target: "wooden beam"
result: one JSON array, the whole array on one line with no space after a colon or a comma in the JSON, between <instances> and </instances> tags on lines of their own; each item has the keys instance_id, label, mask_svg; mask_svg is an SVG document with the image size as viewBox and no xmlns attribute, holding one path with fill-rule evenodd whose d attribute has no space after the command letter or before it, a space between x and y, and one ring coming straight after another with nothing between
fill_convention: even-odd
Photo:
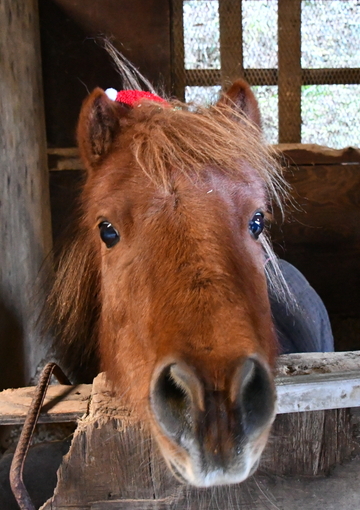
<instances>
[{"instance_id":1,"label":"wooden beam","mask_svg":"<svg viewBox=\"0 0 360 510\"><path fill-rule=\"evenodd\" d=\"M58 472L58 482L53 497L44 504L42 510L64 510L68 508L81 510L92 509L102 510L120 508L136 510L164 510L176 507L194 510L219 508L219 502L226 501L227 509L249 508L245 496L248 491L253 494L251 508L265 508L266 500L259 501L252 487L252 478L241 484L207 489L199 489L182 484L173 477L148 429L139 422L137 415L122 407L116 397L109 390L103 373L94 379L89 414L81 420L74 434L69 453L65 456ZM323 411L312 413L297 413L277 417L272 437L263 456L261 467L274 472L290 473L295 475L325 473L336 464L344 460L351 449L351 426L345 415L345 421L341 419L345 411L327 411L333 416L329 420ZM311 370L325 370L322 360L316 355L303 355L299 358L292 359L288 356L281 357L279 369L296 373ZM338 353L330 364L335 369L337 364L342 367L346 366L351 368L359 362L360 352L354 353ZM283 418L290 418L283 425Z\"/></svg>"},{"instance_id":2,"label":"wooden beam","mask_svg":"<svg viewBox=\"0 0 360 510\"><path fill-rule=\"evenodd\" d=\"M124 500L118 499L111 501L98 501L91 504L91 510L169 510L174 508L174 498L161 499L163 500L139 499L138 500L132 499L126 499ZM176 506L179 510L183 508L189 510L188 501L187 503L185 499L180 501L176 501Z\"/></svg>"},{"instance_id":3,"label":"wooden beam","mask_svg":"<svg viewBox=\"0 0 360 510\"><path fill-rule=\"evenodd\" d=\"M288 164L293 165L327 165L347 163L360 163L360 149L351 147L343 149L333 149L314 144L279 144L273 146L276 152L286 158ZM78 148L64 148L48 149L48 167L49 171L76 170L84 170L79 157Z\"/></svg>"},{"instance_id":4,"label":"wooden beam","mask_svg":"<svg viewBox=\"0 0 360 510\"><path fill-rule=\"evenodd\" d=\"M172 61L172 89L177 99L184 101L185 97L185 86L190 84L186 81L185 67L184 31L183 22L183 0L173 0L171 3L172 13L171 11L172 25L171 49Z\"/></svg>"},{"instance_id":5,"label":"wooden beam","mask_svg":"<svg viewBox=\"0 0 360 510\"><path fill-rule=\"evenodd\" d=\"M75 386L55 385L49 386L42 410L37 423L57 423L72 422L76 421L84 415L88 409L92 385L81 384ZM35 391L35 387L26 387L17 389L10 389L0 392L0 425L16 425L23 424L31 403Z\"/></svg>"},{"instance_id":6,"label":"wooden beam","mask_svg":"<svg viewBox=\"0 0 360 510\"><path fill-rule=\"evenodd\" d=\"M228 76L218 69L195 69L191 70L185 70L186 85L193 86L210 86L221 85L222 80L222 76ZM242 76L253 86L262 85L277 85L278 81L278 71L275 69L242 69L238 68L238 74L232 72L232 80Z\"/></svg>"},{"instance_id":7,"label":"wooden beam","mask_svg":"<svg viewBox=\"0 0 360 510\"><path fill-rule=\"evenodd\" d=\"M73 170L84 170L83 166L80 159L78 149L74 147L69 148L64 148L48 149L48 166L50 171Z\"/></svg>"},{"instance_id":8,"label":"wooden beam","mask_svg":"<svg viewBox=\"0 0 360 510\"><path fill-rule=\"evenodd\" d=\"M340 353L315 353L293 354L280 356L278 360L276 383L278 394L278 413L300 412L312 410L316 410L353 407L360 406L360 351ZM92 386L88 385L67 386L59 385L54 385L49 388L40 418L38 423L66 422L75 421L87 412ZM34 393L34 387L16 389L8 389L0 393L0 425L11 425L23 423ZM105 398L114 405L114 401L105 394L101 398L102 406ZM98 397L95 393L93 405L98 406Z\"/></svg>"},{"instance_id":9,"label":"wooden beam","mask_svg":"<svg viewBox=\"0 0 360 510\"><path fill-rule=\"evenodd\" d=\"M301 0L278 0L278 58L279 76L278 80L279 90L279 139L280 143L297 143L301 142Z\"/></svg>"},{"instance_id":10,"label":"wooden beam","mask_svg":"<svg viewBox=\"0 0 360 510\"><path fill-rule=\"evenodd\" d=\"M360 68L334 69L325 69L301 69L301 85L324 84L332 85L343 84L360 84ZM192 86L220 85L221 81L222 71L217 69L196 69L192 70L185 70L186 84ZM253 68L239 70L238 76L242 75L252 86L271 85L278 85L278 69L259 69Z\"/></svg>"},{"instance_id":11,"label":"wooden beam","mask_svg":"<svg viewBox=\"0 0 360 510\"><path fill-rule=\"evenodd\" d=\"M321 69L302 69L302 85L323 84L360 84L360 68L325 68Z\"/></svg>"},{"instance_id":12,"label":"wooden beam","mask_svg":"<svg viewBox=\"0 0 360 510\"><path fill-rule=\"evenodd\" d=\"M360 369L355 370L357 371L332 374L316 374L299 376L291 378L288 377L278 378L276 380L278 414L333 409L339 409L353 407L360 407Z\"/></svg>"},{"instance_id":13,"label":"wooden beam","mask_svg":"<svg viewBox=\"0 0 360 510\"><path fill-rule=\"evenodd\" d=\"M311 353L291 354L279 356L277 363L276 385L278 397L278 414L331 409L339 409L353 407L360 407L360 351L353 351L349 352L319 353Z\"/></svg>"},{"instance_id":14,"label":"wooden beam","mask_svg":"<svg viewBox=\"0 0 360 510\"><path fill-rule=\"evenodd\" d=\"M46 155L46 142L40 55L40 47L38 19L38 2L34 0L3 0L0 10L0 98L0 127L1 139L0 162L0 237L2 241L0 245L0 388L25 385L35 373L37 364L44 355L44 349L37 340L35 319L41 309L45 291L39 287L36 293L35 285L40 269L52 246L49 191Z\"/></svg>"},{"instance_id":15,"label":"wooden beam","mask_svg":"<svg viewBox=\"0 0 360 510\"><path fill-rule=\"evenodd\" d=\"M286 159L287 164L301 166L312 165L335 165L352 163L356 164L360 164L360 149L351 147L340 149L333 149L314 144L279 144L273 146L276 152L277 152Z\"/></svg>"},{"instance_id":16,"label":"wooden beam","mask_svg":"<svg viewBox=\"0 0 360 510\"><path fill-rule=\"evenodd\" d=\"M242 39L242 2L239 0L219 0L219 15L220 37L221 74L221 82L224 89L233 81L237 78L243 75L243 62Z\"/></svg>"}]
</instances>

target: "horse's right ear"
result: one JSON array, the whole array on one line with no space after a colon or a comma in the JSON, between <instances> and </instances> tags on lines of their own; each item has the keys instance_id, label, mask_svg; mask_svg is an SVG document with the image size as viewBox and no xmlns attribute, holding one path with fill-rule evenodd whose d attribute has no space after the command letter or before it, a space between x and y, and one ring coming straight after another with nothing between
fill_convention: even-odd
<instances>
[{"instance_id":1,"label":"horse's right ear","mask_svg":"<svg viewBox=\"0 0 360 510\"><path fill-rule=\"evenodd\" d=\"M129 110L124 104L109 99L102 89L96 88L84 102L80 114L77 131L77 139L80 153L86 168L94 168L100 162L102 158L108 154L117 134L120 132L120 120L127 114Z\"/></svg>"}]
</instances>

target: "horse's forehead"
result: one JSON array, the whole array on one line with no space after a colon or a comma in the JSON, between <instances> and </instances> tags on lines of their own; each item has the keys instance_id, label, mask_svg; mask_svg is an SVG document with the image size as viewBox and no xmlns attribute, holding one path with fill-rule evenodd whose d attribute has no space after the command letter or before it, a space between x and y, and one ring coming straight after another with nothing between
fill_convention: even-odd
<instances>
[{"instance_id":1,"label":"horse's forehead","mask_svg":"<svg viewBox=\"0 0 360 510\"><path fill-rule=\"evenodd\" d=\"M264 200L265 196L265 183L258 173L246 163L242 163L239 167L239 171L237 175L227 175L226 171L215 171L211 169L210 171L206 172L204 181L205 185L211 186L209 191L213 192L217 192L225 197L228 196L237 196L240 198L247 198L251 197L255 200Z\"/></svg>"},{"instance_id":2,"label":"horse's forehead","mask_svg":"<svg viewBox=\"0 0 360 510\"><path fill-rule=\"evenodd\" d=\"M122 197L126 197L127 202L134 198L141 203L151 200L155 197L159 199L165 199L170 196L176 194L199 199L206 194L216 196L225 200L242 199L251 198L255 201L262 202L266 200L265 183L258 173L246 162L239 163L239 170L236 175L228 173L226 169L213 167L209 165L204 167L201 172L194 172L190 169L180 170L176 168L169 170L166 181L154 182L143 170L132 164L126 159L118 160L114 158L102 169L99 176L93 183L93 192L101 200L116 202Z\"/></svg>"}]
</instances>

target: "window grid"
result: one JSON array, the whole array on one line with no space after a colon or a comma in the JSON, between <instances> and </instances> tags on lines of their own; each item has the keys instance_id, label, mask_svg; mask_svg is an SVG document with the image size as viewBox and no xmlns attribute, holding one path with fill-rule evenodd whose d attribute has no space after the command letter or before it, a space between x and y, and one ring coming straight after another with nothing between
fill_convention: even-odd
<instances>
[{"instance_id":1,"label":"window grid","mask_svg":"<svg viewBox=\"0 0 360 510\"><path fill-rule=\"evenodd\" d=\"M183 14L184 0L172 0L173 12L173 74L174 92L178 98L185 100L185 86L189 97L193 97L189 87L212 87L221 86L225 88L233 79L242 76L261 93L277 86L278 116L274 115L274 123L278 122L278 142L283 143L300 143L303 129L303 138L309 139L307 128L308 121L305 117L302 125L302 101L306 94L306 85L360 85L360 68L341 67L327 68L301 68L302 52L301 44L302 30L301 23L302 7L314 4L314 0L277 0L278 25L277 29L278 39L278 57L271 60L275 65L278 60L278 68L252 68L244 67L244 44L243 40L247 27L243 30L242 14L246 0L218 0L220 66L185 69L184 62L184 41ZM189 5L200 1L204 7L215 0L185 0ZM340 0L351 10L357 8L353 0ZM348 141L358 146L357 135ZM351 62L357 63L356 49L353 53ZM353 108L360 110L359 106L356 102ZM274 142L274 125L272 131L272 139ZM360 47L360 35L356 48ZM274 102L272 97L272 113L274 108ZM335 4L337 0L330 0ZM360 118L356 124L360 124Z\"/></svg>"}]
</instances>

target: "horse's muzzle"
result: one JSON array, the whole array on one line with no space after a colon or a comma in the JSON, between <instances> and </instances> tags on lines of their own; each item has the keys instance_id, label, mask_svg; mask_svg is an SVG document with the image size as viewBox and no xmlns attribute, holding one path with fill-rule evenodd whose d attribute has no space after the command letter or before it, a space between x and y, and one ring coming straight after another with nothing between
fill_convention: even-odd
<instances>
[{"instance_id":1,"label":"horse's muzzle","mask_svg":"<svg viewBox=\"0 0 360 510\"><path fill-rule=\"evenodd\" d=\"M155 434L164 457L175 476L182 480L197 486L207 486L242 482L255 471L268 436L275 414L275 403L276 399L273 379L271 372L265 361L254 355L238 361L230 371L220 391L213 388L203 370L197 370L182 361L173 361L160 364L154 372L150 394L150 404Z\"/></svg>"}]
</instances>

